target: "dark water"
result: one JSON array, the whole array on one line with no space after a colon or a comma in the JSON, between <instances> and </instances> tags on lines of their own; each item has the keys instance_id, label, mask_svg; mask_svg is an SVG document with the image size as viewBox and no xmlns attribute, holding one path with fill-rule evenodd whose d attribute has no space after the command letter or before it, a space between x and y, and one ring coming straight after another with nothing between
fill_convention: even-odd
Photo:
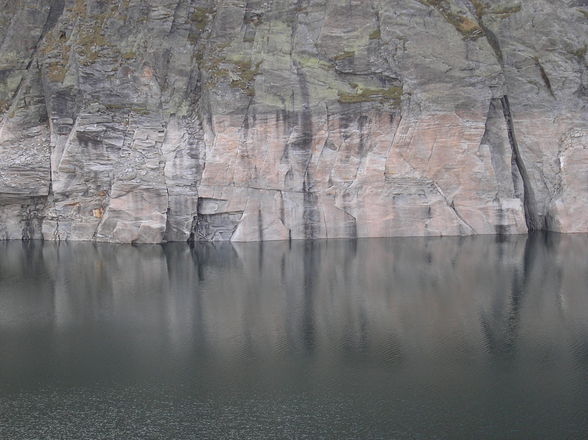
<instances>
[{"instance_id":1,"label":"dark water","mask_svg":"<svg viewBox=\"0 0 588 440\"><path fill-rule=\"evenodd\" d=\"M550 235L528 237L359 240L253 244L136 246L0 242L0 439L240 439L245 438L432 439L588 439L588 237Z\"/></svg>"}]
</instances>

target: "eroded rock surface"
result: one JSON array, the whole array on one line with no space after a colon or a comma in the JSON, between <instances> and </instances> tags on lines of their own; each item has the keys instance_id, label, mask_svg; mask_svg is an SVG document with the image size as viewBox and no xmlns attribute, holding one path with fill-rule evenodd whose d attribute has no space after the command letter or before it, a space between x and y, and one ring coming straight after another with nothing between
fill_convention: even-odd
<instances>
[{"instance_id":1,"label":"eroded rock surface","mask_svg":"<svg viewBox=\"0 0 588 440\"><path fill-rule=\"evenodd\" d=\"M254 241L283 239L436 235L507 234L543 229L565 232L588 232L588 4L582 0L394 0L0 0L0 239L89 240L123 242L206 240Z\"/></svg>"}]
</instances>

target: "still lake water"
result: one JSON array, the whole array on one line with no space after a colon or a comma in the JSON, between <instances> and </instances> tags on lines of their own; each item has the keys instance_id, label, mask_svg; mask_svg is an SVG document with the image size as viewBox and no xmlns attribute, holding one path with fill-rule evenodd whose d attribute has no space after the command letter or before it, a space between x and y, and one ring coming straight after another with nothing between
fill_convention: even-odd
<instances>
[{"instance_id":1,"label":"still lake water","mask_svg":"<svg viewBox=\"0 0 588 440\"><path fill-rule=\"evenodd\" d=\"M228 439L302 438L373 439L588 439L588 236L539 235L510 237L377 239L253 244L179 244L134 246L76 243L0 242L0 439Z\"/></svg>"}]
</instances>

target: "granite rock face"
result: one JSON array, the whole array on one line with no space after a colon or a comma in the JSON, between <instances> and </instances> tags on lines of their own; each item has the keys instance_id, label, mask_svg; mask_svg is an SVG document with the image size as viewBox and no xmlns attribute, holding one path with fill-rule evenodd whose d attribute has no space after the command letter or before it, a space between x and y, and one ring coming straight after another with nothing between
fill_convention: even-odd
<instances>
[{"instance_id":1,"label":"granite rock face","mask_svg":"<svg viewBox=\"0 0 588 440\"><path fill-rule=\"evenodd\" d=\"M588 2L582 0L55 0L0 0L0 239L94 240L132 243L197 240L255 241L260 240L428 235L511 234L543 229L565 232L588 232Z\"/></svg>"}]
</instances>

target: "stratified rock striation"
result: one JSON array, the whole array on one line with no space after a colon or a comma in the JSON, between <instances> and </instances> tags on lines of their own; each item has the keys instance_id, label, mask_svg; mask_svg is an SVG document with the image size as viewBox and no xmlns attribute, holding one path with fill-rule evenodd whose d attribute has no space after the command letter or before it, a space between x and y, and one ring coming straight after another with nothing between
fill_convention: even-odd
<instances>
[{"instance_id":1,"label":"stratified rock striation","mask_svg":"<svg viewBox=\"0 0 588 440\"><path fill-rule=\"evenodd\" d=\"M588 3L583 0L35 0L0 0L0 239L90 240L134 243L197 240L260 240L431 235L511 234L544 229L565 232L588 232Z\"/></svg>"}]
</instances>

